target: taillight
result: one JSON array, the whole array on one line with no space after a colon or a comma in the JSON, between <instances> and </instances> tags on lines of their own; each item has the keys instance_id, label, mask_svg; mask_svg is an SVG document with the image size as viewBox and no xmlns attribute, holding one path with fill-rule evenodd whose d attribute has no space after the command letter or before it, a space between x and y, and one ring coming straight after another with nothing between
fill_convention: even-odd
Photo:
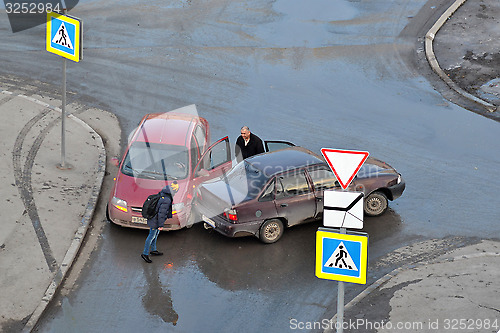
<instances>
[{"instance_id":1,"label":"taillight","mask_svg":"<svg viewBox=\"0 0 500 333\"><path fill-rule=\"evenodd\" d=\"M235 209L226 209L224 212L224 216L231 221L236 221L238 220L237 213Z\"/></svg>"}]
</instances>

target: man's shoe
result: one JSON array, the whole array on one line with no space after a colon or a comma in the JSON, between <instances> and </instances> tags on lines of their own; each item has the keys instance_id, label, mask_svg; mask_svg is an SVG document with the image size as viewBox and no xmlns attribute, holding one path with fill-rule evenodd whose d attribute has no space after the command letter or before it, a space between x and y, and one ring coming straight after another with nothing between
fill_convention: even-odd
<instances>
[{"instance_id":1,"label":"man's shoe","mask_svg":"<svg viewBox=\"0 0 500 333\"><path fill-rule=\"evenodd\" d=\"M148 263L152 263L152 261L149 257L148 255L141 254L141 258Z\"/></svg>"},{"instance_id":2,"label":"man's shoe","mask_svg":"<svg viewBox=\"0 0 500 333\"><path fill-rule=\"evenodd\" d=\"M150 254L155 256L159 256L163 255L163 253L156 250L155 251L151 251Z\"/></svg>"}]
</instances>

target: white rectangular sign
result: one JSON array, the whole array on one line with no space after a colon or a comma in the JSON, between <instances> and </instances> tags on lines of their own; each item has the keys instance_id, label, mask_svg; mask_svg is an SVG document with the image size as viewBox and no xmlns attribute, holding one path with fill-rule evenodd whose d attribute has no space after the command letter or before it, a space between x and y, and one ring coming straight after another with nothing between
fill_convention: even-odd
<instances>
[{"instance_id":1,"label":"white rectangular sign","mask_svg":"<svg viewBox=\"0 0 500 333\"><path fill-rule=\"evenodd\" d=\"M325 227L363 229L363 192L351 192L327 190L324 193L324 210L323 223Z\"/></svg>"}]
</instances>

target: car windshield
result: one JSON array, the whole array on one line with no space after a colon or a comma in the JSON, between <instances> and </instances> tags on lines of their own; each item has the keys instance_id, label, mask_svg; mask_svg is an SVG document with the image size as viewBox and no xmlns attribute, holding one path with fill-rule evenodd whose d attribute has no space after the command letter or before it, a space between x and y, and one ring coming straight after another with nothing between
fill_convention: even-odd
<instances>
[{"instance_id":1,"label":"car windshield","mask_svg":"<svg viewBox=\"0 0 500 333\"><path fill-rule=\"evenodd\" d=\"M236 191L245 196L244 201L252 199L256 197L261 191L263 187L266 183L268 179L260 170L256 168L251 164L246 161L242 161L236 166L228 173L226 178L226 182L229 186L231 190Z\"/></svg>"},{"instance_id":2,"label":"car windshield","mask_svg":"<svg viewBox=\"0 0 500 333\"><path fill-rule=\"evenodd\" d=\"M183 146L169 145L165 144L138 142L134 142L128 151L123 163L121 170L124 174L138 178L163 180L172 179L183 179L187 177L188 171L186 166L188 165L188 150Z\"/></svg>"}]
</instances>

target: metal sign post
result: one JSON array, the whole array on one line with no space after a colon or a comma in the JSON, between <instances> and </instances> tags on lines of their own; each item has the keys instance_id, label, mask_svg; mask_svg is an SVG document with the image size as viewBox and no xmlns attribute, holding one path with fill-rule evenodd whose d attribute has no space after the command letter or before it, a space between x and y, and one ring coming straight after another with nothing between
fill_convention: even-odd
<instances>
[{"instance_id":1,"label":"metal sign post","mask_svg":"<svg viewBox=\"0 0 500 333\"><path fill-rule=\"evenodd\" d=\"M67 66L65 57L62 57L63 64L62 69L62 105L61 110L62 108L61 133L61 162L59 166L57 166L61 169L66 169L65 152L65 129L66 107L66 70ZM67 11L64 0L62 1L63 7L63 15L66 15Z\"/></svg>"},{"instance_id":2,"label":"metal sign post","mask_svg":"<svg viewBox=\"0 0 500 333\"><path fill-rule=\"evenodd\" d=\"M64 0L62 0L63 10L62 14L51 12L47 12L46 47L47 51L57 54L63 57L62 70L62 92L61 121L61 163L56 166L60 169L70 169L73 167L66 162L65 137L66 100L66 74L67 62L66 58L78 62L82 59L82 26L81 21L77 18L66 16L67 10Z\"/></svg>"},{"instance_id":3,"label":"metal sign post","mask_svg":"<svg viewBox=\"0 0 500 333\"><path fill-rule=\"evenodd\" d=\"M345 286L344 282L348 282L362 284L366 284L368 237L366 233L351 231L347 232L346 228L335 229L327 228L319 228L316 234L316 261L315 270L318 278L338 281L337 320L336 324L337 332L343 332L344 312L345 307L344 302Z\"/></svg>"},{"instance_id":4,"label":"metal sign post","mask_svg":"<svg viewBox=\"0 0 500 333\"><path fill-rule=\"evenodd\" d=\"M342 281L338 281L338 290L337 313L337 332L339 333L343 333L344 312L345 306L345 302L344 298L345 294L345 289L344 282ZM346 234L346 228L341 226L340 230L340 234ZM350 182L349 180L349 183L344 187L343 188L343 192L346 192L346 188L347 188ZM363 164L366 158L365 158L361 164ZM361 226L363 223L362 221Z\"/></svg>"},{"instance_id":5,"label":"metal sign post","mask_svg":"<svg viewBox=\"0 0 500 333\"><path fill-rule=\"evenodd\" d=\"M66 107L66 58L62 57L63 64L62 69L63 73L62 78L62 113L61 118L62 116L61 125L61 162L58 166L58 168L63 169L67 169L72 167L66 167L65 154L65 129Z\"/></svg>"},{"instance_id":6,"label":"metal sign post","mask_svg":"<svg viewBox=\"0 0 500 333\"><path fill-rule=\"evenodd\" d=\"M321 152L337 179L342 188L342 192L324 191L324 227L340 227L339 239L343 239L346 243L340 242L332 253L333 248L324 249L325 243L324 239L316 239L322 243L319 247L317 243L316 275L320 278L338 280L337 320L336 327L338 333L343 333L344 312L345 306L344 302L345 290L344 281L362 284L366 283L366 260L367 239L357 240L354 246L348 243L350 237L359 238L359 236L347 235L346 227L358 229L363 228L363 193L347 192L347 189L370 154L365 151L359 151L322 148ZM322 251L328 251L326 257ZM352 259L353 254L356 260ZM357 250L359 244L359 253Z\"/></svg>"},{"instance_id":7,"label":"metal sign post","mask_svg":"<svg viewBox=\"0 0 500 333\"><path fill-rule=\"evenodd\" d=\"M337 332L342 333L343 333L343 328L344 310L345 306L344 301L345 289L344 282L342 281L338 281L338 291L337 312ZM346 228L340 228L340 233L342 234L346 234Z\"/></svg>"}]
</instances>

